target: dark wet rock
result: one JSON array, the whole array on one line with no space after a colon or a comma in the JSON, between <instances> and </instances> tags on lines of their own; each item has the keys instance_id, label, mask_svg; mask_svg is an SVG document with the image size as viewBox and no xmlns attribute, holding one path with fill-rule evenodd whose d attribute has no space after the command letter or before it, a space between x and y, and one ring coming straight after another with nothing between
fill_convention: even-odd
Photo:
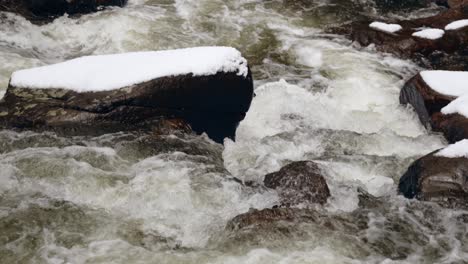
<instances>
[{"instance_id":1,"label":"dark wet rock","mask_svg":"<svg viewBox=\"0 0 468 264\"><path fill-rule=\"evenodd\" d=\"M462 139L468 138L468 118L458 114L443 115L440 110L447 105L457 97L444 95L437 92L430 88L430 86L426 84L420 74L418 74L407 82L400 93L400 104L411 104L418 115L420 120L426 127L438 132L442 132L446 138L451 144Z\"/></svg>"},{"instance_id":2,"label":"dark wet rock","mask_svg":"<svg viewBox=\"0 0 468 264\"><path fill-rule=\"evenodd\" d=\"M209 76L201 76L183 75L158 78L150 81L111 91L97 92L85 92L79 93L71 90L59 89L32 89L9 86L5 95L0 104L0 127L14 129L50 130L69 135L97 135L119 131L148 130L160 132L166 130L175 129L185 131L192 130L198 133L206 133L214 140L220 142L226 137L234 138L236 129L248 110L253 96L253 82L250 72L247 77L240 76L235 73L220 73Z\"/></svg>"},{"instance_id":3,"label":"dark wet rock","mask_svg":"<svg viewBox=\"0 0 468 264\"><path fill-rule=\"evenodd\" d=\"M264 185L269 188L276 189L280 197L282 206L291 206L306 203L313 203L324 204L330 196L330 192L325 179L322 175L320 170L316 163L309 161L300 161L298 162L294 162L282 168L280 171L272 173L266 175L264 181Z\"/></svg>"},{"instance_id":4,"label":"dark wet rock","mask_svg":"<svg viewBox=\"0 0 468 264\"><path fill-rule=\"evenodd\" d=\"M434 253L426 258L428 262L432 261L434 255L444 256L447 252L445 248L438 246L434 247L434 238L439 245L445 243L446 236L435 236L421 231L421 226L426 230L434 230L451 236L450 231L446 232L447 216L442 210L447 210L434 203L407 203L403 205L390 202L388 198L379 199L371 198L372 202L365 202L352 212L332 213L308 209L290 208L281 208L257 210L251 210L232 219L226 227L224 233L213 241L223 248L264 248L284 250L297 249L297 245L310 245L317 246L333 244L344 256L355 258L378 254L394 260L405 259L414 254L414 247ZM449 219L463 230L465 220L453 218ZM463 237L463 231L459 235Z\"/></svg>"},{"instance_id":5,"label":"dark wet rock","mask_svg":"<svg viewBox=\"0 0 468 264\"><path fill-rule=\"evenodd\" d=\"M106 6L124 6L127 2L127 0L0 0L0 11L12 12L23 16L33 22L39 23L52 21L53 19L66 13L71 15L76 14L83 14L98 11L99 7Z\"/></svg>"},{"instance_id":6,"label":"dark wet rock","mask_svg":"<svg viewBox=\"0 0 468 264\"><path fill-rule=\"evenodd\" d=\"M464 19L468 19L468 7L460 6L458 7L449 9L432 17L411 20L395 21L388 21L388 23L396 23L401 25L403 29L395 33L390 33L377 30L370 28L369 24L375 20L373 19L358 21L336 28L331 29L330 32L346 35L352 40L357 42L363 46L375 45L377 50L388 53L391 53L406 59L412 59L422 66L433 69L456 70L468 70L468 27L446 31L444 37L434 40L430 40L411 36L420 28L436 28L443 29L448 24L456 20Z\"/></svg>"},{"instance_id":7,"label":"dark wet rock","mask_svg":"<svg viewBox=\"0 0 468 264\"><path fill-rule=\"evenodd\" d=\"M426 7L434 1L428 0L375 0L376 7L380 10L384 12L415 9Z\"/></svg>"},{"instance_id":8,"label":"dark wet rock","mask_svg":"<svg viewBox=\"0 0 468 264\"><path fill-rule=\"evenodd\" d=\"M464 204L468 201L468 159L463 157L455 158L436 156L437 151L430 154L419 159L412 164L401 178L399 184L399 192L408 198L413 198L451 204L452 205L459 203Z\"/></svg>"},{"instance_id":9,"label":"dark wet rock","mask_svg":"<svg viewBox=\"0 0 468 264\"><path fill-rule=\"evenodd\" d=\"M459 114L455 114L445 115L441 113L437 113L432 116L432 123L434 128L438 131L443 132L444 136L450 143L454 143L459 141L463 139L468 139L468 118Z\"/></svg>"},{"instance_id":10,"label":"dark wet rock","mask_svg":"<svg viewBox=\"0 0 468 264\"><path fill-rule=\"evenodd\" d=\"M447 0L447 3L449 7L456 7L461 5L465 5L464 6L468 5L468 0Z\"/></svg>"}]
</instances>

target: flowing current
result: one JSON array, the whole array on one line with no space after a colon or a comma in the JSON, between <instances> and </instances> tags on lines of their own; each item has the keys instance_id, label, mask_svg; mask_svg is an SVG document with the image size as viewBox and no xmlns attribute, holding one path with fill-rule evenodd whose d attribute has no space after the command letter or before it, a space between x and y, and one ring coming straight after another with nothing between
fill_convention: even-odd
<instances>
[{"instance_id":1,"label":"flowing current","mask_svg":"<svg viewBox=\"0 0 468 264\"><path fill-rule=\"evenodd\" d=\"M10 75L14 70L57 62L84 55L211 45L234 46L243 52L254 72L256 97L246 118L238 127L236 143L227 139L222 146L204 136L170 135L155 141L144 135L121 133L92 137L63 137L50 133L0 131L0 263L428 263L468 263L468 212L441 208L434 204L407 200L397 194L397 182L412 161L447 144L441 136L427 132L411 109L398 105L399 91L405 81L419 70L413 63L375 52L372 48L361 48L342 37L323 33L327 27L358 18L364 12L377 14L370 1L334 0L289 1L229 0L130 0L126 8L113 8L80 17L62 17L49 24L37 26L14 14L0 13L0 96L6 89ZM279 169L290 161L313 160L321 166L332 194L326 205L315 209L322 220L264 229L251 228L235 231L224 228L230 219L251 209L272 208L279 200L274 191L240 185L234 178L261 183L265 174Z\"/></svg>"}]
</instances>

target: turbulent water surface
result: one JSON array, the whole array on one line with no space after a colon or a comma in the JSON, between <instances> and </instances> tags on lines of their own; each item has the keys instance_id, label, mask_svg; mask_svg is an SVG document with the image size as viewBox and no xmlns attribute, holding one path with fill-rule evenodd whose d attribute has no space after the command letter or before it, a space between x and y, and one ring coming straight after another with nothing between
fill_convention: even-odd
<instances>
[{"instance_id":1,"label":"turbulent water surface","mask_svg":"<svg viewBox=\"0 0 468 264\"><path fill-rule=\"evenodd\" d=\"M0 12L0 94L6 89L11 72L18 69L61 61L83 55L210 45L225 45L237 47L247 58L254 72L256 93L251 109L239 128L237 142L226 140L223 147L204 136L171 135L156 138L148 135L118 133L96 137L63 137L48 133L0 131L0 259L2 263L423 263L464 263L468 258L468 212L440 208L434 204L409 201L396 194L398 179L414 159L446 145L441 136L427 133L411 109L398 105L400 86L419 69L412 63L356 46L342 37L322 33L326 27L358 18L364 12L377 14L370 1L320 0L311 1L209 0L130 0L129 5L75 18L62 17L47 25L36 26L13 14ZM279 201L275 192L241 185L232 177L261 183L265 174L277 170L287 163L300 160L315 160L324 171L332 196L325 206L315 209L330 225L317 222L297 223L283 231L252 228L238 232L224 229L230 219L253 208L259 209L273 207ZM359 193L368 193L375 197L364 203Z\"/></svg>"}]
</instances>

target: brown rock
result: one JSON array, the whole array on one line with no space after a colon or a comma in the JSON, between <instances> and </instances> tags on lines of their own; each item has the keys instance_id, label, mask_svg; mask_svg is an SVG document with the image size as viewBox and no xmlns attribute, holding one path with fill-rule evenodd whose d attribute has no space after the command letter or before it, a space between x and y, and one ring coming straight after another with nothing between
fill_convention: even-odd
<instances>
[{"instance_id":1,"label":"brown rock","mask_svg":"<svg viewBox=\"0 0 468 264\"><path fill-rule=\"evenodd\" d=\"M295 205L303 203L315 203L322 204L326 203L330 193L326 181L316 163L309 161L301 161L297 162L294 162L282 168L280 171L272 173L266 175L264 181L264 186L278 190L282 205L287 206Z\"/></svg>"},{"instance_id":2,"label":"brown rock","mask_svg":"<svg viewBox=\"0 0 468 264\"><path fill-rule=\"evenodd\" d=\"M74 91L62 89L38 89L18 88L10 85L4 97L0 102L0 127L14 129L50 130L67 134L96 135L118 131L141 130L148 130L174 128L187 129L187 124L197 133L206 133L213 139L220 142L226 137L234 138L237 126L244 117L249 108L253 95L253 82L250 74L246 77L240 76L235 73L220 73L208 76L201 76L183 75L159 78L146 82L115 90L102 92L87 92L79 93Z\"/></svg>"},{"instance_id":3,"label":"brown rock","mask_svg":"<svg viewBox=\"0 0 468 264\"><path fill-rule=\"evenodd\" d=\"M463 5L464 6L468 5L468 0L449 0L447 1L449 6L451 7L455 7Z\"/></svg>"},{"instance_id":4,"label":"brown rock","mask_svg":"<svg viewBox=\"0 0 468 264\"><path fill-rule=\"evenodd\" d=\"M468 196L468 158L451 158L436 156L434 152L417 160L410 166L405 174L401 178L399 184L399 190L406 198L414 198L433 201L448 202L453 205L459 203L466 204Z\"/></svg>"},{"instance_id":5,"label":"brown rock","mask_svg":"<svg viewBox=\"0 0 468 264\"><path fill-rule=\"evenodd\" d=\"M334 28L330 30L331 32L345 35L364 46L375 44L377 49L382 52L391 53L406 59L411 59L416 61L422 66L435 69L456 70L468 70L468 27L447 31L441 39L431 40L414 37L411 35L419 28L426 27L443 29L448 24L456 20L464 19L468 19L468 7L459 6L450 9L432 17L412 20L392 21L388 23L399 23L404 29L395 33L390 33L384 32L370 28L369 25L373 20L358 21L338 28Z\"/></svg>"},{"instance_id":6,"label":"brown rock","mask_svg":"<svg viewBox=\"0 0 468 264\"><path fill-rule=\"evenodd\" d=\"M468 139L468 118L459 114L455 114L445 115L441 113L435 113L432 117L432 123L435 130L443 132L444 136L450 143L454 143L459 141L463 139Z\"/></svg>"}]
</instances>

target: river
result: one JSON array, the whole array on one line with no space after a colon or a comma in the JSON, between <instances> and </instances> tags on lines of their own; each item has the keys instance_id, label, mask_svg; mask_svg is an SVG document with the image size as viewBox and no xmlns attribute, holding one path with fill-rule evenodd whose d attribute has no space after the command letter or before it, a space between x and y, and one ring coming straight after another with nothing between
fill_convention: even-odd
<instances>
[{"instance_id":1,"label":"river","mask_svg":"<svg viewBox=\"0 0 468 264\"><path fill-rule=\"evenodd\" d=\"M380 16L370 1L346 0L303 1L277 0L130 0L126 8L111 8L97 13L74 18L62 17L49 24L38 26L12 14L0 13L0 94L5 91L10 75L14 70L53 63L84 55L211 45L234 46L243 52L253 70L256 96L245 119L238 128L236 142L226 139L224 145L216 144L205 136L168 135L155 142L140 134L118 133L94 137L65 137L47 133L0 131L0 258L2 263L414 263L468 263L468 212L442 208L434 204L407 200L397 194L398 180L412 161L447 144L441 135L428 133L410 108L399 105L398 96L403 83L420 69L414 63L376 52L372 47L361 48L342 37L323 33L327 27L355 19L365 12ZM335 228L326 227L319 223L298 223L285 232L251 229L238 233L224 229L229 220L253 208L269 208L278 203L275 191L239 185L233 178L261 183L265 174L279 169L290 161L313 160L319 164L326 177L332 196L324 206L315 209L321 216L334 224ZM360 192L373 195L371 205L360 203Z\"/></svg>"}]
</instances>

